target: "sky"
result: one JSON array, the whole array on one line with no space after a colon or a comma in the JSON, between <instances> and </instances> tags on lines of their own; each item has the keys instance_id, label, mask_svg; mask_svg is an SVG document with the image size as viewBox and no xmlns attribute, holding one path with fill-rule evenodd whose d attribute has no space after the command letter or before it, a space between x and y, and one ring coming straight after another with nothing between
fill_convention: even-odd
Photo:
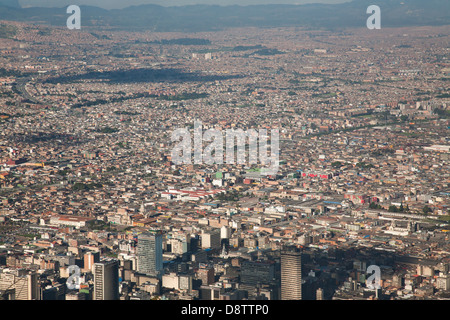
<instances>
[{"instance_id":1,"label":"sky","mask_svg":"<svg viewBox=\"0 0 450 320\"><path fill-rule=\"evenodd\" d=\"M177 6L182 5L203 4L226 5L244 5L267 4L296 4L319 3L341 3L351 1L349 0L18 0L22 7L62 7L70 5L88 5L95 6L107 9L119 9L133 5L150 4L155 4L163 6Z\"/></svg>"}]
</instances>

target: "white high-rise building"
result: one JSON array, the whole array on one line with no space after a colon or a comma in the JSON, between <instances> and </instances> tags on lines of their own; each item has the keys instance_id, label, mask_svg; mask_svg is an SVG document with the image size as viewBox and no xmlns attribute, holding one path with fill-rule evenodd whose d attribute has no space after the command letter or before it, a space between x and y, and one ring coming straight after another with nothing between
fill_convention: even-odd
<instances>
[{"instance_id":1,"label":"white high-rise building","mask_svg":"<svg viewBox=\"0 0 450 320\"><path fill-rule=\"evenodd\" d=\"M295 247L285 248L287 249L282 250L281 255L281 300L302 300L302 266L301 251Z\"/></svg>"},{"instance_id":2,"label":"white high-rise building","mask_svg":"<svg viewBox=\"0 0 450 320\"><path fill-rule=\"evenodd\" d=\"M221 239L229 239L231 235L231 233L230 228L226 226L222 226L220 230L220 233Z\"/></svg>"}]
</instances>

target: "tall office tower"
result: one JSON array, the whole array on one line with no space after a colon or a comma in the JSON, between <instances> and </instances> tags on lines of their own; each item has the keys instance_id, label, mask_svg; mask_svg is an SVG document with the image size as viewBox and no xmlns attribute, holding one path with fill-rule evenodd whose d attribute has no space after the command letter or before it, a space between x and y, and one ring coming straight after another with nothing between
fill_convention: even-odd
<instances>
[{"instance_id":1,"label":"tall office tower","mask_svg":"<svg viewBox=\"0 0 450 320\"><path fill-rule=\"evenodd\" d=\"M301 300L302 296L301 255L301 250L293 246L284 248L281 252L281 300Z\"/></svg>"},{"instance_id":2,"label":"tall office tower","mask_svg":"<svg viewBox=\"0 0 450 320\"><path fill-rule=\"evenodd\" d=\"M220 249L221 247L221 236L220 229L212 229L207 231L203 230L202 229L201 240L201 245L203 249Z\"/></svg>"},{"instance_id":3,"label":"tall office tower","mask_svg":"<svg viewBox=\"0 0 450 320\"><path fill-rule=\"evenodd\" d=\"M220 229L220 233L221 239L229 239L231 235L231 231L229 227L224 225Z\"/></svg>"},{"instance_id":4,"label":"tall office tower","mask_svg":"<svg viewBox=\"0 0 450 320\"><path fill-rule=\"evenodd\" d=\"M100 261L100 253L98 252L88 252L84 254L84 271L92 271L92 269L94 265L94 263L96 263Z\"/></svg>"},{"instance_id":5,"label":"tall office tower","mask_svg":"<svg viewBox=\"0 0 450 320\"><path fill-rule=\"evenodd\" d=\"M94 293L93 300L119 300L119 278L118 274L119 262L116 260L105 260L94 264Z\"/></svg>"},{"instance_id":6,"label":"tall office tower","mask_svg":"<svg viewBox=\"0 0 450 320\"><path fill-rule=\"evenodd\" d=\"M137 250L138 260L138 272L148 275L152 276L161 277L163 269L162 234L160 231L149 231L149 232L138 235L138 246Z\"/></svg>"},{"instance_id":7,"label":"tall office tower","mask_svg":"<svg viewBox=\"0 0 450 320\"><path fill-rule=\"evenodd\" d=\"M40 300L40 292L38 284L38 275L34 272L30 272L24 269L15 270L10 273L4 273L0 274L0 291L2 294L8 292L10 297L16 300Z\"/></svg>"},{"instance_id":8,"label":"tall office tower","mask_svg":"<svg viewBox=\"0 0 450 320\"><path fill-rule=\"evenodd\" d=\"M324 298L323 289L319 288L316 291L316 300L324 300Z\"/></svg>"},{"instance_id":9,"label":"tall office tower","mask_svg":"<svg viewBox=\"0 0 450 320\"><path fill-rule=\"evenodd\" d=\"M254 295L259 289L263 288L271 290L271 299L279 299L278 293L279 291L279 280L276 275L277 263L269 260L265 261L258 260L256 261L246 261L242 262L241 269L241 280L240 289L248 291L249 296Z\"/></svg>"}]
</instances>

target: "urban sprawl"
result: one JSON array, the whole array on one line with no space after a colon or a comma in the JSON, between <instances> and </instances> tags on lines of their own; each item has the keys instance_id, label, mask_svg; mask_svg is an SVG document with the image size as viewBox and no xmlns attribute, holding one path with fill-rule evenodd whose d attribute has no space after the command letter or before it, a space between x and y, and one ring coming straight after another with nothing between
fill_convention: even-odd
<instances>
[{"instance_id":1,"label":"urban sprawl","mask_svg":"<svg viewBox=\"0 0 450 320\"><path fill-rule=\"evenodd\" d=\"M450 299L450 211L450 152L448 26L317 31L298 28L234 28L221 31L189 33L138 31L122 31L104 27L84 27L80 30L2 21L0 47L0 300L239 300ZM193 133L194 121L201 121L204 130L279 130L279 167L275 175L263 175L258 164L205 163L177 164L172 160L172 132L183 127ZM369 265L380 267L379 286L374 289L367 284Z\"/></svg>"}]
</instances>

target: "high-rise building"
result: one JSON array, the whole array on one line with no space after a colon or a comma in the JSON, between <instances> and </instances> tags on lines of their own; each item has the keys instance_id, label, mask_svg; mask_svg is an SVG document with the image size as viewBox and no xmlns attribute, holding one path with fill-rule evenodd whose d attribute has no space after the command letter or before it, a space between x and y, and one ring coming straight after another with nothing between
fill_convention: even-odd
<instances>
[{"instance_id":1,"label":"high-rise building","mask_svg":"<svg viewBox=\"0 0 450 320\"><path fill-rule=\"evenodd\" d=\"M185 234L181 233L173 233L170 239L167 239L167 244L170 244L170 251L173 253L178 254L182 254L187 253L190 249L190 243L191 239L190 234L186 233Z\"/></svg>"},{"instance_id":2,"label":"high-rise building","mask_svg":"<svg viewBox=\"0 0 450 320\"><path fill-rule=\"evenodd\" d=\"M40 292L38 284L38 275L34 272L30 272L24 269L15 270L10 273L0 273L0 293L11 292L10 297L14 297L15 300L40 300ZM11 291L14 290L14 293Z\"/></svg>"},{"instance_id":3,"label":"high-rise building","mask_svg":"<svg viewBox=\"0 0 450 320\"><path fill-rule=\"evenodd\" d=\"M272 261L244 261L241 266L241 282L247 284L256 286L259 284L268 284L275 280L275 263Z\"/></svg>"},{"instance_id":4,"label":"high-rise building","mask_svg":"<svg viewBox=\"0 0 450 320\"><path fill-rule=\"evenodd\" d=\"M207 231L203 230L201 236L201 245L203 249L220 249L221 247L221 236L220 229L213 229Z\"/></svg>"},{"instance_id":5,"label":"high-rise building","mask_svg":"<svg viewBox=\"0 0 450 320\"><path fill-rule=\"evenodd\" d=\"M220 229L220 233L221 239L229 239L231 235L231 231L229 227L224 225Z\"/></svg>"},{"instance_id":6,"label":"high-rise building","mask_svg":"<svg viewBox=\"0 0 450 320\"><path fill-rule=\"evenodd\" d=\"M180 275L179 278L179 286L180 290L184 290L191 291L193 286L192 281L192 275Z\"/></svg>"},{"instance_id":7,"label":"high-rise building","mask_svg":"<svg viewBox=\"0 0 450 320\"><path fill-rule=\"evenodd\" d=\"M66 298L67 285L65 284L53 284L40 289L41 300L65 300Z\"/></svg>"},{"instance_id":8,"label":"high-rise building","mask_svg":"<svg viewBox=\"0 0 450 320\"><path fill-rule=\"evenodd\" d=\"M99 252L88 252L84 254L84 270L87 271L92 271L94 264L100 261L100 256Z\"/></svg>"},{"instance_id":9,"label":"high-rise building","mask_svg":"<svg viewBox=\"0 0 450 320\"><path fill-rule=\"evenodd\" d=\"M118 274L119 262L116 260L105 260L94 264L94 285L93 300L119 300L119 272Z\"/></svg>"},{"instance_id":10,"label":"high-rise building","mask_svg":"<svg viewBox=\"0 0 450 320\"><path fill-rule=\"evenodd\" d=\"M316 291L316 300L324 300L324 295L323 290L322 288L318 288Z\"/></svg>"},{"instance_id":11,"label":"high-rise building","mask_svg":"<svg viewBox=\"0 0 450 320\"><path fill-rule=\"evenodd\" d=\"M302 269L301 264L301 250L293 246L284 248L281 252L281 300L302 300L302 277L301 273Z\"/></svg>"},{"instance_id":12,"label":"high-rise building","mask_svg":"<svg viewBox=\"0 0 450 320\"><path fill-rule=\"evenodd\" d=\"M439 289L447 291L450 290L450 276L449 274L445 274L438 277L436 283L436 287Z\"/></svg>"},{"instance_id":13,"label":"high-rise building","mask_svg":"<svg viewBox=\"0 0 450 320\"><path fill-rule=\"evenodd\" d=\"M137 250L138 254L138 272L147 275L159 277L161 276L163 269L163 253L162 248L163 244L162 233L159 231L149 231L149 232L138 235L138 246Z\"/></svg>"},{"instance_id":14,"label":"high-rise building","mask_svg":"<svg viewBox=\"0 0 450 320\"><path fill-rule=\"evenodd\" d=\"M198 280L199 278L202 282L202 285L208 285L214 283L215 277L214 272L214 268L210 267L206 267L204 268L199 268L197 272Z\"/></svg>"},{"instance_id":15,"label":"high-rise building","mask_svg":"<svg viewBox=\"0 0 450 320\"><path fill-rule=\"evenodd\" d=\"M0 290L0 301L3 300L15 300L15 289L9 289L5 290Z\"/></svg>"},{"instance_id":16,"label":"high-rise building","mask_svg":"<svg viewBox=\"0 0 450 320\"><path fill-rule=\"evenodd\" d=\"M270 297L272 299L279 299L279 273L277 277L277 269L280 265L273 261L267 260L258 260L256 261L246 261L242 262L240 280L241 280L240 289L247 291L249 296L256 294L264 288L267 292L268 289L271 292Z\"/></svg>"}]
</instances>

